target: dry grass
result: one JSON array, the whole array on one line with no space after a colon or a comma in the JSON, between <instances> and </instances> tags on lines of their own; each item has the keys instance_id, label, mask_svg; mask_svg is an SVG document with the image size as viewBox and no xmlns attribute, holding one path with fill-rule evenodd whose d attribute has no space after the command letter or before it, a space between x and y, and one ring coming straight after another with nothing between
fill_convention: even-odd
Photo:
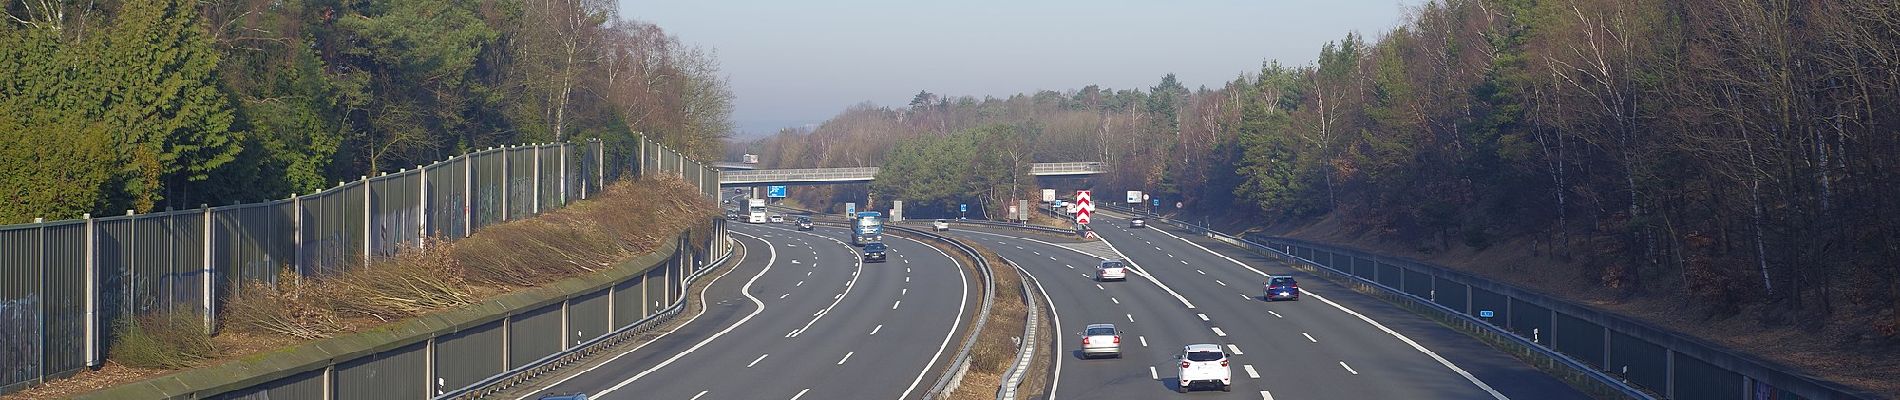
<instances>
[{"instance_id":1,"label":"dry grass","mask_svg":"<svg viewBox=\"0 0 1900 400\"><path fill-rule=\"evenodd\" d=\"M114 322L115 328L109 357L114 362L141 368L166 369L180 369L196 366L218 354L218 349L205 328L205 321L200 314L192 312L161 312L123 317Z\"/></svg>"},{"instance_id":2,"label":"dry grass","mask_svg":"<svg viewBox=\"0 0 1900 400\"><path fill-rule=\"evenodd\" d=\"M696 238L706 237L705 221L717 216L718 205L700 196L696 188L673 177L639 182L616 182L598 197L529 219L489 226L458 242L435 242L332 275L300 278L292 272L281 276L275 286L250 282L224 301L218 318L223 331L215 337L203 334L201 319L176 316L138 321L114 342L107 367L5 396L0 399L65 397L170 373L171 369L197 366L372 328L382 324L437 311L475 303L487 297L595 271L659 247L683 229L694 229ZM180 334L187 331L199 333L200 338ZM187 320L199 323L170 323ZM181 329L187 324L196 331Z\"/></svg>"}]
</instances>

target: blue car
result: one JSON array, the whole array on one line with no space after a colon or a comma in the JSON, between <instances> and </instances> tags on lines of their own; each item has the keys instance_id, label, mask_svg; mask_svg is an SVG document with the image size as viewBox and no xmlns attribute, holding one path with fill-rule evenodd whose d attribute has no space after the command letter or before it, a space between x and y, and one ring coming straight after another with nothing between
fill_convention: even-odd
<instances>
[{"instance_id":1,"label":"blue car","mask_svg":"<svg viewBox=\"0 0 1900 400\"><path fill-rule=\"evenodd\" d=\"M1289 299L1294 301L1298 301L1300 296L1300 290L1296 280L1290 276L1269 276L1266 284L1263 288L1263 300L1268 301L1284 300Z\"/></svg>"}]
</instances>

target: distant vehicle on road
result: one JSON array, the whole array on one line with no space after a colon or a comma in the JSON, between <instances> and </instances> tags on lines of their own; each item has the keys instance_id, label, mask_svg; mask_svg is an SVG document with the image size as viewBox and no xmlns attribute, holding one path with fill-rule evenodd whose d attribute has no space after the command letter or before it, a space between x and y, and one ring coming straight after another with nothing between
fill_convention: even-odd
<instances>
[{"instance_id":1,"label":"distant vehicle on road","mask_svg":"<svg viewBox=\"0 0 1900 400\"><path fill-rule=\"evenodd\" d=\"M747 222L758 224L767 222L767 215L765 199L747 199L747 209L748 215Z\"/></svg>"},{"instance_id":2,"label":"distant vehicle on road","mask_svg":"<svg viewBox=\"0 0 1900 400\"><path fill-rule=\"evenodd\" d=\"M871 242L864 245L862 257L862 261L866 263L881 263L886 261L886 255L888 248L886 245L880 242Z\"/></svg>"},{"instance_id":3,"label":"distant vehicle on road","mask_svg":"<svg viewBox=\"0 0 1900 400\"><path fill-rule=\"evenodd\" d=\"M812 220L808 217L802 216L796 217L797 230L804 231L808 231L813 230L813 224Z\"/></svg>"},{"instance_id":4,"label":"distant vehicle on road","mask_svg":"<svg viewBox=\"0 0 1900 400\"><path fill-rule=\"evenodd\" d=\"M1103 260L1098 264L1094 278L1096 281L1121 280L1126 280L1126 263L1120 260Z\"/></svg>"},{"instance_id":5,"label":"distant vehicle on road","mask_svg":"<svg viewBox=\"0 0 1900 400\"><path fill-rule=\"evenodd\" d=\"M1217 344L1190 344L1185 347L1180 357L1177 392L1185 393L1197 385L1217 385L1223 391L1231 391L1231 374L1228 357Z\"/></svg>"},{"instance_id":6,"label":"distant vehicle on road","mask_svg":"<svg viewBox=\"0 0 1900 400\"><path fill-rule=\"evenodd\" d=\"M1289 299L1294 301L1298 301L1300 296L1300 290L1297 282L1292 276L1269 276L1266 283L1263 288L1263 299L1266 301L1272 301Z\"/></svg>"},{"instance_id":7,"label":"distant vehicle on road","mask_svg":"<svg viewBox=\"0 0 1900 400\"><path fill-rule=\"evenodd\" d=\"M872 211L866 211L864 212L858 212L853 218L851 244L861 246L869 243L882 241L882 228L881 213Z\"/></svg>"},{"instance_id":8,"label":"distant vehicle on road","mask_svg":"<svg viewBox=\"0 0 1900 400\"><path fill-rule=\"evenodd\" d=\"M1101 323L1103 324L1089 324L1081 334L1082 338L1081 345L1083 359L1092 358L1097 355L1108 355L1117 358L1121 358L1120 345L1121 341L1120 332L1113 324Z\"/></svg>"},{"instance_id":9,"label":"distant vehicle on road","mask_svg":"<svg viewBox=\"0 0 1900 400\"><path fill-rule=\"evenodd\" d=\"M1130 226L1132 228L1145 228L1145 220L1139 216L1135 218L1131 219Z\"/></svg>"},{"instance_id":10,"label":"distant vehicle on road","mask_svg":"<svg viewBox=\"0 0 1900 400\"><path fill-rule=\"evenodd\" d=\"M772 214L770 217L770 222L775 223L784 223L784 218L782 214Z\"/></svg>"},{"instance_id":11,"label":"distant vehicle on road","mask_svg":"<svg viewBox=\"0 0 1900 400\"><path fill-rule=\"evenodd\" d=\"M944 219L937 219L932 223L932 227L934 231L947 231L950 227L948 221Z\"/></svg>"}]
</instances>

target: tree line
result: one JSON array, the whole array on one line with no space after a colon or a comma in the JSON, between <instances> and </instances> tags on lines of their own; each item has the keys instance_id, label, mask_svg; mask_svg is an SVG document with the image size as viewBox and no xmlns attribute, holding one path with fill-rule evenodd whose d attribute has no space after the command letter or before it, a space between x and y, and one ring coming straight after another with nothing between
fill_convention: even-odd
<instances>
[{"instance_id":1,"label":"tree line","mask_svg":"<svg viewBox=\"0 0 1900 400\"><path fill-rule=\"evenodd\" d=\"M612 0L43 0L0 1L0 144L0 223L77 218L83 213L111 215L259 201L311 193L363 176L410 168L474 150L519 143L601 139L616 153L626 153L635 131L697 156L716 156L731 129L732 94L710 50L685 44L656 25L621 18Z\"/></svg>"},{"instance_id":2,"label":"tree line","mask_svg":"<svg viewBox=\"0 0 1900 400\"><path fill-rule=\"evenodd\" d=\"M1885 314L1871 328L1890 338L1900 329L1900 263L1900 175L1900 118L1892 111L1900 101L1900 8L1886 0L1438 0L1413 8L1402 25L1373 39L1355 32L1321 47L1315 60L1302 66L1269 62L1216 87L1187 88L1170 74L1148 88L1113 89L1096 86L995 98L948 97L922 91L905 107L854 106L813 129L792 129L729 149L763 154L768 167L916 165L972 169L970 153L1001 162L1107 161L1114 170L1092 183L1099 190L1140 189L1204 212L1234 208L1286 227L1332 218L1425 251L1489 247L1506 241L1585 266L1579 273L1614 294L1679 296L1721 315L1763 302L1794 312ZM794 194L803 200L862 199L866 189L819 187ZM938 194L881 179L869 191L932 198ZM1008 146L955 138L1001 130L1014 137Z\"/></svg>"}]
</instances>

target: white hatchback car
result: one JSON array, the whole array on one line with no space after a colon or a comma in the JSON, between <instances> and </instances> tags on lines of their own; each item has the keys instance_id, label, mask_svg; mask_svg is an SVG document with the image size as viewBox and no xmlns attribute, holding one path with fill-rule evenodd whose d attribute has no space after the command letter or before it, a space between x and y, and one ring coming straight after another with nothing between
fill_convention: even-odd
<instances>
[{"instance_id":1,"label":"white hatchback car","mask_svg":"<svg viewBox=\"0 0 1900 400\"><path fill-rule=\"evenodd\" d=\"M934 231L948 231L950 228L948 221L943 219L937 219L932 223L932 227Z\"/></svg>"},{"instance_id":2,"label":"white hatchback car","mask_svg":"<svg viewBox=\"0 0 1900 400\"><path fill-rule=\"evenodd\" d=\"M1210 385L1218 385L1222 391L1231 391L1231 372L1229 365L1228 357L1218 345L1212 344L1192 344L1185 347L1180 358L1177 392L1186 393L1195 384Z\"/></svg>"},{"instance_id":3,"label":"white hatchback car","mask_svg":"<svg viewBox=\"0 0 1900 400\"><path fill-rule=\"evenodd\" d=\"M1103 260L1098 264L1094 278L1096 281L1121 280L1126 280L1126 276L1127 264L1120 260Z\"/></svg>"}]
</instances>

